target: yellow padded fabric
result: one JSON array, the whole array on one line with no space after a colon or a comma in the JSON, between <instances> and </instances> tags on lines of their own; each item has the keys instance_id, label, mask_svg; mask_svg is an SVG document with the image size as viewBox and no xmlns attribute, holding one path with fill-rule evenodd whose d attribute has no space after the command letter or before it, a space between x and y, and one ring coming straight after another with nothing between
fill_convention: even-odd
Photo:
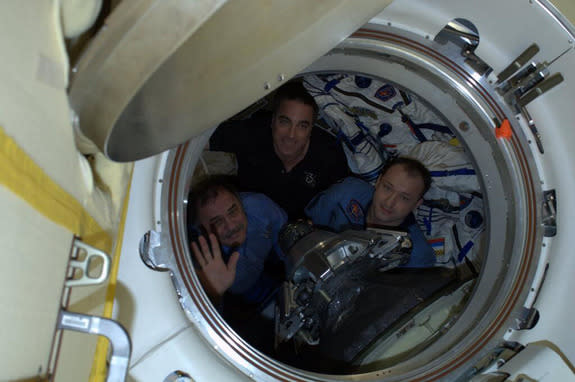
<instances>
[{"instance_id":1,"label":"yellow padded fabric","mask_svg":"<svg viewBox=\"0 0 575 382\"><path fill-rule=\"evenodd\" d=\"M79 202L65 191L56 183L18 146L14 140L5 133L4 129L0 125L0 182L24 200L40 213L54 222L64 227L80 237L83 242L109 253L112 247L112 237L100 227L98 223L88 214Z\"/></svg>"}]
</instances>

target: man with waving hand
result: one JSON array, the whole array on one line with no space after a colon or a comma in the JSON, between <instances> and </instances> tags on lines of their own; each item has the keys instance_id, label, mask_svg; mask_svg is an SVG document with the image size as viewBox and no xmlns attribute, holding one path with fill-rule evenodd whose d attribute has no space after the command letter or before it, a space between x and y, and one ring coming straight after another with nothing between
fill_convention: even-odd
<instances>
[{"instance_id":1,"label":"man with waving hand","mask_svg":"<svg viewBox=\"0 0 575 382\"><path fill-rule=\"evenodd\" d=\"M279 231L287 221L287 214L265 195L254 193L238 193L227 177L219 176L211 176L193 186L188 202L188 224L191 231L191 246L196 262L198 276L207 293L214 303L223 304L226 319L226 305L239 307L242 311L248 310L259 311L271 300L283 280L283 255L277 243ZM192 237L199 236L196 243Z\"/></svg>"}]
</instances>

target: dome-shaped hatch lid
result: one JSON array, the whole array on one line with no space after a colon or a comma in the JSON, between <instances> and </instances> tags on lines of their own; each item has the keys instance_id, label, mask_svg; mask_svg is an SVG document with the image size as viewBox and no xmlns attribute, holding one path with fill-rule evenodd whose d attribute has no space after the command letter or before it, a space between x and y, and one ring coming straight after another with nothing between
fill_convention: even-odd
<instances>
[{"instance_id":1,"label":"dome-shaped hatch lid","mask_svg":"<svg viewBox=\"0 0 575 382\"><path fill-rule=\"evenodd\" d=\"M80 128L110 159L118 161L132 161L153 155L178 145L225 120L282 84L329 50L383 9L392 0L335 0L313 1L306 0L274 1L237 0L229 1L150 0L146 1L124 1L114 10L85 53L75 69L70 92L72 106L79 117Z\"/></svg>"}]
</instances>

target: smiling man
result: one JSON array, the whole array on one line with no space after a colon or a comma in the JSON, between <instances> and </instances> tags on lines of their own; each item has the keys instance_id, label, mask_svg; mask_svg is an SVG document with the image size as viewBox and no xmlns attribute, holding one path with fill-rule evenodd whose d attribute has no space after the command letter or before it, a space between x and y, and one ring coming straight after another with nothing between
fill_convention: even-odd
<instances>
[{"instance_id":1,"label":"smiling man","mask_svg":"<svg viewBox=\"0 0 575 382\"><path fill-rule=\"evenodd\" d=\"M366 227L399 228L407 231L411 238L413 245L412 253L409 262L403 266L415 268L432 267L435 263L435 254L417 224L412 212L423 202L423 196L431 186L431 178L428 170L418 160L407 158L398 158L388 162L382 171L374 187L370 184L360 179L349 177L338 183L316 196L306 207L306 213L315 225L321 226L337 232L341 232L347 229L362 229Z\"/></svg>"},{"instance_id":2,"label":"smiling man","mask_svg":"<svg viewBox=\"0 0 575 382\"><path fill-rule=\"evenodd\" d=\"M190 239L190 245L195 260L196 272L204 289L229 325L248 342L265 353L273 354L274 324L268 312L274 309L275 295L285 278L284 257L277 243L279 232L288 219L285 212L265 195L254 193L238 193L226 176L209 176L193 186L188 199L188 228Z\"/></svg>"},{"instance_id":3,"label":"smiling man","mask_svg":"<svg viewBox=\"0 0 575 382\"><path fill-rule=\"evenodd\" d=\"M273 147L276 154L283 164L285 171L289 172L299 163L303 160L309 149L312 129L316 111L313 105L304 103L299 100L286 98L279 103L274 114L271 127L272 133Z\"/></svg>"},{"instance_id":4,"label":"smiling man","mask_svg":"<svg viewBox=\"0 0 575 382\"><path fill-rule=\"evenodd\" d=\"M198 275L207 293L214 301L218 301L227 292L247 304L256 307L268 300L284 278L277 269L281 268L283 257L277 244L279 231L287 221L286 213L265 195L253 193L238 193L226 177L216 176L206 178L193 187L188 200L188 223L191 239L191 247L198 266Z\"/></svg>"},{"instance_id":5,"label":"smiling man","mask_svg":"<svg viewBox=\"0 0 575 382\"><path fill-rule=\"evenodd\" d=\"M212 136L210 142L210 150L235 153L238 166L239 189L243 190L264 193L282 207L287 213L290 220L305 218L304 208L314 195L350 174L344 152L337 140L322 130L313 127L318 113L318 108L312 96L309 95L301 83L293 81L277 89L273 100L272 113L262 111L245 120L229 121L219 126Z\"/></svg>"}]
</instances>

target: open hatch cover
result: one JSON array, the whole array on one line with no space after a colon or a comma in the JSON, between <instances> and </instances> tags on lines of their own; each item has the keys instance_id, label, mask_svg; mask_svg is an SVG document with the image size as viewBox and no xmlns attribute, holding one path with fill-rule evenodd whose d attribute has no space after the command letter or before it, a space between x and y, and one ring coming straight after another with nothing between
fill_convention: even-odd
<instances>
[{"instance_id":1,"label":"open hatch cover","mask_svg":"<svg viewBox=\"0 0 575 382\"><path fill-rule=\"evenodd\" d=\"M112 13L75 68L70 90L71 103L80 120L80 129L113 161L131 161L154 155L179 144L218 124L267 94L324 54L382 10L392 0L335 0L313 1L304 0L274 1L237 0L227 1L149 0L145 2L123 1Z\"/></svg>"}]
</instances>

